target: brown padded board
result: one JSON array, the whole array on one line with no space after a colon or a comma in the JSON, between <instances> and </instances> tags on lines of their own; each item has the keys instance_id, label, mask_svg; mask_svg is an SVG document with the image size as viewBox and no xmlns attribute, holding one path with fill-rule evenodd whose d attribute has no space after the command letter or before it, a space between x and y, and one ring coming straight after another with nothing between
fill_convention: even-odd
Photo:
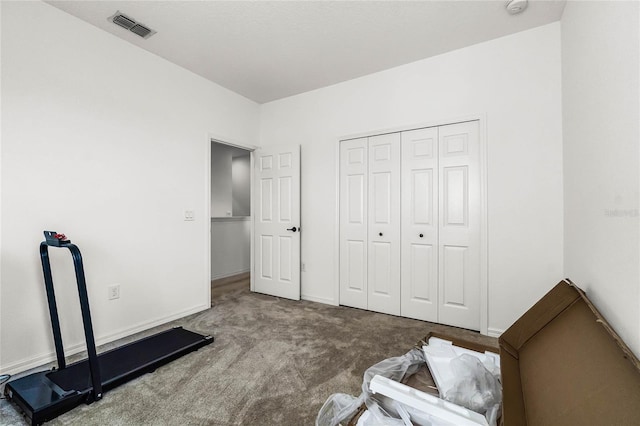
<instances>
[{"instance_id":1,"label":"brown padded board","mask_svg":"<svg viewBox=\"0 0 640 426\"><path fill-rule=\"evenodd\" d=\"M510 328L500 338L503 385L503 421L506 426L517 425L541 426L546 425L627 425L640 424L640 363L597 311L581 290L566 281L562 281L526 313Z\"/></svg>"}]
</instances>

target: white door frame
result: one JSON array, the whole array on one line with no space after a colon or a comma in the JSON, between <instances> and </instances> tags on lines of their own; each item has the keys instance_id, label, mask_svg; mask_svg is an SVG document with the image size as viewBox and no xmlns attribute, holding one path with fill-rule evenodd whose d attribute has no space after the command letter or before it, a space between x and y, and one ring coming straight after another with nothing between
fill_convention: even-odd
<instances>
[{"instance_id":1,"label":"white door frame","mask_svg":"<svg viewBox=\"0 0 640 426\"><path fill-rule=\"evenodd\" d=\"M437 120L416 124L346 135L338 138L335 144L336 162L336 171L335 180L336 198L334 248L334 299L339 306L340 300L340 274L340 185L340 141L345 140L372 136L389 133L393 133L423 128L440 126L469 121L478 121L479 125L480 165L480 334L489 335L488 318L488 200L488 177L487 120L485 112L453 118Z\"/></svg>"},{"instance_id":2,"label":"white door frame","mask_svg":"<svg viewBox=\"0 0 640 426\"><path fill-rule=\"evenodd\" d=\"M206 141L206 152L207 150L206 161L207 178L206 185L206 206L208 225L208 234L206 251L207 255L206 269L207 279L206 291L208 304L211 304L211 177L212 173L211 154L211 143L217 143L243 149L249 151L250 157L250 197L251 205L253 201L254 155L254 151L260 147L258 146L236 141L226 137L217 135L212 133L208 133ZM251 208L250 233L250 290L254 291L254 280L253 273L254 257L253 248L254 222L253 205Z\"/></svg>"}]
</instances>

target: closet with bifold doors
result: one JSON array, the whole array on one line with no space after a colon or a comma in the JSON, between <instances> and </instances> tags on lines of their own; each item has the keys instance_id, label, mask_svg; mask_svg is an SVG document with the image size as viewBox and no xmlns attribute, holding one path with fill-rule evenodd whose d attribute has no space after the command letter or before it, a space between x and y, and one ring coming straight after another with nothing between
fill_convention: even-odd
<instances>
[{"instance_id":1,"label":"closet with bifold doors","mask_svg":"<svg viewBox=\"0 0 640 426\"><path fill-rule=\"evenodd\" d=\"M340 141L340 226L339 281L341 305L472 329L480 330L481 243L480 227L482 202L479 135L479 121L464 122Z\"/></svg>"}]
</instances>

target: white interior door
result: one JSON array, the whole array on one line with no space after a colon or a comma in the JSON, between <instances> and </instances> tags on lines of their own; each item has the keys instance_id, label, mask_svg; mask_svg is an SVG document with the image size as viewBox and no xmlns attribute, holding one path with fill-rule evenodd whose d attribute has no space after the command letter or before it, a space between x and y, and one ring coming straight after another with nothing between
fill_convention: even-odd
<instances>
[{"instance_id":1,"label":"white interior door","mask_svg":"<svg viewBox=\"0 0 640 426\"><path fill-rule=\"evenodd\" d=\"M368 171L368 138L361 138L340 142L340 267L339 271L340 291L340 304L363 309L368 309L367 298L367 215L368 195L367 191Z\"/></svg>"},{"instance_id":2,"label":"white interior door","mask_svg":"<svg viewBox=\"0 0 640 426\"><path fill-rule=\"evenodd\" d=\"M432 127L402 132L402 187L401 250L401 315L407 317L438 323L438 127Z\"/></svg>"},{"instance_id":3,"label":"white interior door","mask_svg":"<svg viewBox=\"0 0 640 426\"><path fill-rule=\"evenodd\" d=\"M256 292L297 300L300 300L300 147L297 145L260 148L254 155L255 172L254 183L255 198L254 247L255 256L253 273Z\"/></svg>"},{"instance_id":4,"label":"white interior door","mask_svg":"<svg viewBox=\"0 0 640 426\"><path fill-rule=\"evenodd\" d=\"M400 152L400 132L369 137L368 154L369 171L368 176L368 287L368 309L379 312L396 315L400 315Z\"/></svg>"},{"instance_id":5,"label":"white interior door","mask_svg":"<svg viewBox=\"0 0 640 426\"><path fill-rule=\"evenodd\" d=\"M439 322L445 324L477 330L480 329L480 199L479 129L477 121L472 121L439 127L439 213L440 217L439 238Z\"/></svg>"}]
</instances>

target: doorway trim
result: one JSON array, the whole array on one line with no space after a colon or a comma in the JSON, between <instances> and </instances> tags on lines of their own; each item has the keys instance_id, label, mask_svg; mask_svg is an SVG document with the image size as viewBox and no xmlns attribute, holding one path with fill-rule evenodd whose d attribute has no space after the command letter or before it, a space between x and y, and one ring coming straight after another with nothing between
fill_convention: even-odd
<instances>
[{"instance_id":1,"label":"doorway trim","mask_svg":"<svg viewBox=\"0 0 640 426\"><path fill-rule=\"evenodd\" d=\"M243 149L249 152L250 158L250 200L253 201L254 191L253 179L254 177L254 153L259 147L259 146L246 143L212 133L208 133L206 141L206 150L207 154L205 159L206 163L207 176L206 185L206 206L208 225L208 232L206 252L207 256L206 266L207 286L206 292L208 303L211 304L211 188L212 169L211 158L211 144L216 143ZM254 232L254 220L253 207L252 205L250 224L250 290L254 291L254 276L253 272L254 266L254 254L253 250L254 246L253 240Z\"/></svg>"},{"instance_id":2,"label":"doorway trim","mask_svg":"<svg viewBox=\"0 0 640 426\"><path fill-rule=\"evenodd\" d=\"M334 246L334 298L336 305L340 305L340 228L339 224L340 206L340 142L346 140L400 132L423 128L440 126L478 120L479 131L480 159L480 334L489 335L488 318L488 198L488 156L487 117L486 113L478 113L451 118L441 119L420 123L345 135L337 139L335 145L335 180L336 198ZM490 335L496 337L495 332Z\"/></svg>"}]
</instances>

